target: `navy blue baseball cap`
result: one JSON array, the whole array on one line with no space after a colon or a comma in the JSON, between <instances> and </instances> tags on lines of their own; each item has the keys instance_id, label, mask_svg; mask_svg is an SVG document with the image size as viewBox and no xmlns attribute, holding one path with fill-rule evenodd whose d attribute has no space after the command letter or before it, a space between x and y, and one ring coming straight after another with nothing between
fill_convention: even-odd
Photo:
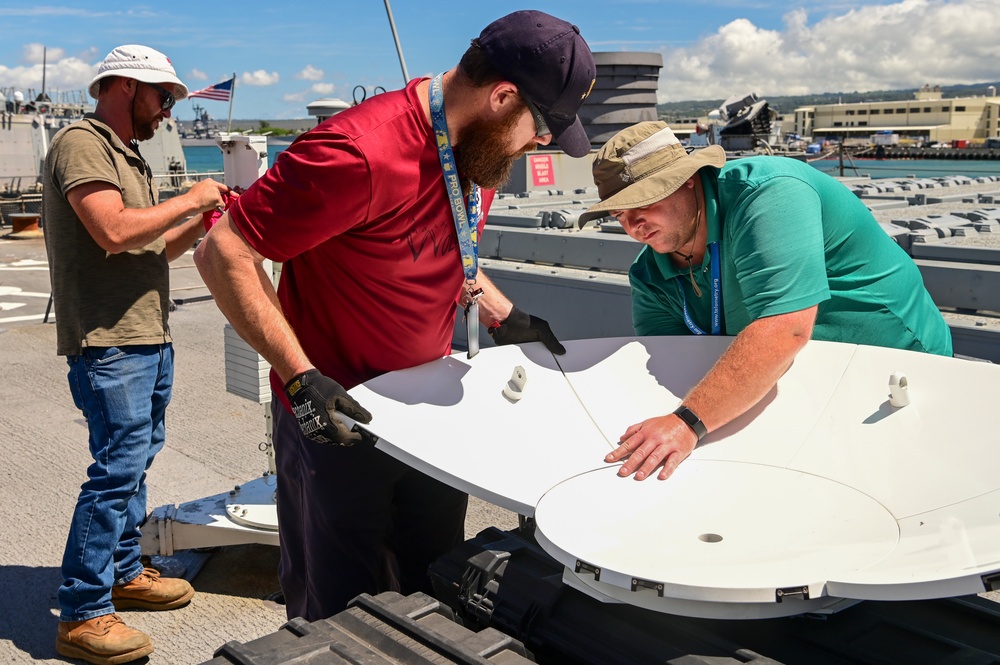
<instances>
[{"instance_id":1,"label":"navy blue baseball cap","mask_svg":"<svg viewBox=\"0 0 1000 665\"><path fill-rule=\"evenodd\" d=\"M559 147L572 157L583 157L590 152L590 141L576 113L592 90L596 77L596 66L591 52L576 26L540 11L525 10L512 13L493 22L482 31L478 39L480 48L499 73L518 87L521 94L538 108Z\"/></svg>"}]
</instances>

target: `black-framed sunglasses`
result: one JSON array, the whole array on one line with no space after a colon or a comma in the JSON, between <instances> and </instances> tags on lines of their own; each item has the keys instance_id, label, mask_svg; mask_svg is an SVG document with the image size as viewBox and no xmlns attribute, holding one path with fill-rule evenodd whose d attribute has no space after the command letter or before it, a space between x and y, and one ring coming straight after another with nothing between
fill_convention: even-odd
<instances>
[{"instance_id":1,"label":"black-framed sunglasses","mask_svg":"<svg viewBox=\"0 0 1000 665\"><path fill-rule=\"evenodd\" d=\"M537 106L534 104L523 95L521 97L531 114L535 124L536 132L536 136L546 136L551 134L551 130L548 128L544 118L541 114Z\"/></svg>"},{"instance_id":2,"label":"black-framed sunglasses","mask_svg":"<svg viewBox=\"0 0 1000 665\"><path fill-rule=\"evenodd\" d=\"M145 84L155 89L159 93L161 100L161 111L168 111L175 105L176 101L173 93L156 84L150 83Z\"/></svg>"}]
</instances>

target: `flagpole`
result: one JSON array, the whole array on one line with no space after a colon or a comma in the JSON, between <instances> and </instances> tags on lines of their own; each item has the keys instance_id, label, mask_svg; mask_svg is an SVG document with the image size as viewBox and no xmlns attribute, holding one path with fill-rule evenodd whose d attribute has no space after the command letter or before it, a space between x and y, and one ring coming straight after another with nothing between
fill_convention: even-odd
<instances>
[{"instance_id":1,"label":"flagpole","mask_svg":"<svg viewBox=\"0 0 1000 665\"><path fill-rule=\"evenodd\" d=\"M231 132L232 112L233 100L235 93L236 74L234 71L232 79L232 83L230 93L230 97L229 114L227 128L227 133Z\"/></svg>"}]
</instances>

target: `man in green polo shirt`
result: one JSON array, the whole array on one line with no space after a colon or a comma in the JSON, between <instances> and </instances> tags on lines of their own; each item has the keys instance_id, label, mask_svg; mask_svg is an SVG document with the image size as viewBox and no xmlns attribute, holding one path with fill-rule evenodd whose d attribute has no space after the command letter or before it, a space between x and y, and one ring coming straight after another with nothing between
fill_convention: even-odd
<instances>
[{"instance_id":1,"label":"man in green polo shirt","mask_svg":"<svg viewBox=\"0 0 1000 665\"><path fill-rule=\"evenodd\" d=\"M724 149L716 145L689 154L663 122L643 122L617 133L597 154L592 170L602 200L587 211L580 222L612 214L631 237L645 244L630 270L634 327L637 335L723 334L737 337L712 370L692 389L675 412L630 426L605 461L614 462L629 457L618 474L643 480L662 465L658 478L666 480L706 434L740 416L768 393L810 338L952 355L951 332L930 297L912 260L881 228L863 203L837 180L797 160L773 157L752 157L726 162Z\"/></svg>"}]
</instances>

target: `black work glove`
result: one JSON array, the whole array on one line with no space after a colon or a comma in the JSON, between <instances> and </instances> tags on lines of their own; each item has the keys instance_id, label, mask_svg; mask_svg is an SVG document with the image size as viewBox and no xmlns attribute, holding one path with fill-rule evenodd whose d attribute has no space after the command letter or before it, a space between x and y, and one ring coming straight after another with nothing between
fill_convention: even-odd
<instances>
[{"instance_id":1,"label":"black work glove","mask_svg":"<svg viewBox=\"0 0 1000 665\"><path fill-rule=\"evenodd\" d=\"M565 354L565 349L552 332L548 323L542 319L526 313L514 307L507 318L497 327L488 328L489 333L497 345L503 345L539 341L543 343L550 352L559 355Z\"/></svg>"},{"instance_id":2,"label":"black work glove","mask_svg":"<svg viewBox=\"0 0 1000 665\"><path fill-rule=\"evenodd\" d=\"M284 387L295 417L304 435L313 441L321 444L350 446L363 440L363 433L359 431L352 431L335 415L336 410L359 422L368 424L371 420L371 414L357 403L340 384L315 369L311 369L295 376Z\"/></svg>"}]
</instances>

